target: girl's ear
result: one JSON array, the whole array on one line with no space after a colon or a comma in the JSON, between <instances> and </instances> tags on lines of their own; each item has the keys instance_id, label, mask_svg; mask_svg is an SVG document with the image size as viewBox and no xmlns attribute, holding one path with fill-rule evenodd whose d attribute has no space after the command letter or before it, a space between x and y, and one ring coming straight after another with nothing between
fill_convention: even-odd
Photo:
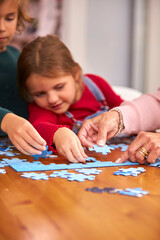
<instances>
[{"instance_id":1,"label":"girl's ear","mask_svg":"<svg viewBox=\"0 0 160 240\"><path fill-rule=\"evenodd\" d=\"M74 78L76 82L79 82L81 79L81 69L77 66L76 68L75 66L74 73Z\"/></svg>"}]
</instances>

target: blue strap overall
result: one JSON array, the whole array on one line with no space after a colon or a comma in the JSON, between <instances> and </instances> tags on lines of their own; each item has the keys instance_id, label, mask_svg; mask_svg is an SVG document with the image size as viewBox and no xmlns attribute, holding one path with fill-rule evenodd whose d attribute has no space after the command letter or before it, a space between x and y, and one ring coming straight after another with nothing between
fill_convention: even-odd
<instances>
[{"instance_id":1,"label":"blue strap overall","mask_svg":"<svg viewBox=\"0 0 160 240\"><path fill-rule=\"evenodd\" d=\"M77 120L76 120L72 114L68 111L65 112L66 116L73 120L74 122L73 128L72 129L74 133L78 134L78 132L84 120L85 120L95 117L104 112L108 111L109 107L108 106L104 106L103 107L102 102L106 102L106 100L102 92L96 84L89 78L85 76L84 79L84 81L90 90L94 95L98 101L99 103L100 101L101 106L101 110L97 112L86 117L83 121Z\"/></svg>"}]
</instances>

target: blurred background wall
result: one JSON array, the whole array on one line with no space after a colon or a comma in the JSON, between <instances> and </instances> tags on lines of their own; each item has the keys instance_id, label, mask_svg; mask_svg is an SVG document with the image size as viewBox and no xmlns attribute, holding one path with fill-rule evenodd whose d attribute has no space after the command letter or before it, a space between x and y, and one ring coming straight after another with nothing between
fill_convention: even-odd
<instances>
[{"instance_id":1,"label":"blurred background wall","mask_svg":"<svg viewBox=\"0 0 160 240\"><path fill-rule=\"evenodd\" d=\"M38 35L44 35L48 33L57 33L70 49L75 59L82 67L84 72L98 74L106 79L111 85L131 87L143 92L150 92L155 91L160 84L160 8L160 0L72 0L31 0L31 11L36 20L33 25L28 27L24 34L20 37L16 36L13 43L18 45L20 49L30 40Z\"/></svg>"}]
</instances>

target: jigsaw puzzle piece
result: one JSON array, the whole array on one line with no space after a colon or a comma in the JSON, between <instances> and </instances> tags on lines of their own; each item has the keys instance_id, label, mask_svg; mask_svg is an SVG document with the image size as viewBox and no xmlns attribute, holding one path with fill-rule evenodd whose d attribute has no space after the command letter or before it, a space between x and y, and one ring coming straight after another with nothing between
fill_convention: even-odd
<instances>
[{"instance_id":1,"label":"jigsaw puzzle piece","mask_svg":"<svg viewBox=\"0 0 160 240\"><path fill-rule=\"evenodd\" d=\"M42 151L42 153L40 154L31 155L34 159L35 160L39 160L39 157L47 159L46 158L53 153L51 152L53 151L48 151L48 146L46 146L46 150Z\"/></svg>"},{"instance_id":2,"label":"jigsaw puzzle piece","mask_svg":"<svg viewBox=\"0 0 160 240\"><path fill-rule=\"evenodd\" d=\"M107 145L103 146L102 147L97 145L93 145L93 148L89 148L90 151L94 151L98 153L102 153L103 155L107 155L106 154L111 152L111 148Z\"/></svg>"},{"instance_id":3,"label":"jigsaw puzzle piece","mask_svg":"<svg viewBox=\"0 0 160 240\"><path fill-rule=\"evenodd\" d=\"M82 174L88 175L92 174L97 175L101 172L102 172L102 170L98 170L95 168L85 168L81 169L76 169L74 170L80 173L84 173Z\"/></svg>"},{"instance_id":4,"label":"jigsaw puzzle piece","mask_svg":"<svg viewBox=\"0 0 160 240\"><path fill-rule=\"evenodd\" d=\"M0 174L5 174L6 173L5 169L0 169Z\"/></svg>"}]
</instances>

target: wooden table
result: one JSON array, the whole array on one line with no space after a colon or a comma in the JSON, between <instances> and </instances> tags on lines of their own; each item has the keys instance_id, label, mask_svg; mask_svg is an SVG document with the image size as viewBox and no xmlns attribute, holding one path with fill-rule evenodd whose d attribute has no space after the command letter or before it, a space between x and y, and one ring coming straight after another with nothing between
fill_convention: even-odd
<instances>
[{"instance_id":1,"label":"wooden table","mask_svg":"<svg viewBox=\"0 0 160 240\"><path fill-rule=\"evenodd\" d=\"M10 166L5 167L6 174L0 174L0 240L91 240L104 240L123 239L160 240L160 168L145 166L146 172L142 173L136 177L130 176L129 177L112 175L114 171L118 170L118 167L113 167L99 168L103 171L96 176L94 181L75 182L71 182L66 179L56 178L49 178L49 180L37 180L27 179L20 176L22 174L15 171ZM140 198L127 196L118 194L102 193L95 193L86 191L86 188L91 188L94 187L112 187L124 189L128 187L131 188L140 187L144 190L148 190L149 194ZM93 156L100 160L114 161L123 153L118 149L113 151L106 156L93 152L87 152L89 156ZM60 156L58 159L59 163L68 162ZM42 162L51 162L56 161L53 159L47 160L42 158ZM54 171L46 171L47 176ZM31 157L26 157L30 162L33 158ZM26 158L23 153L19 158Z\"/></svg>"}]
</instances>

